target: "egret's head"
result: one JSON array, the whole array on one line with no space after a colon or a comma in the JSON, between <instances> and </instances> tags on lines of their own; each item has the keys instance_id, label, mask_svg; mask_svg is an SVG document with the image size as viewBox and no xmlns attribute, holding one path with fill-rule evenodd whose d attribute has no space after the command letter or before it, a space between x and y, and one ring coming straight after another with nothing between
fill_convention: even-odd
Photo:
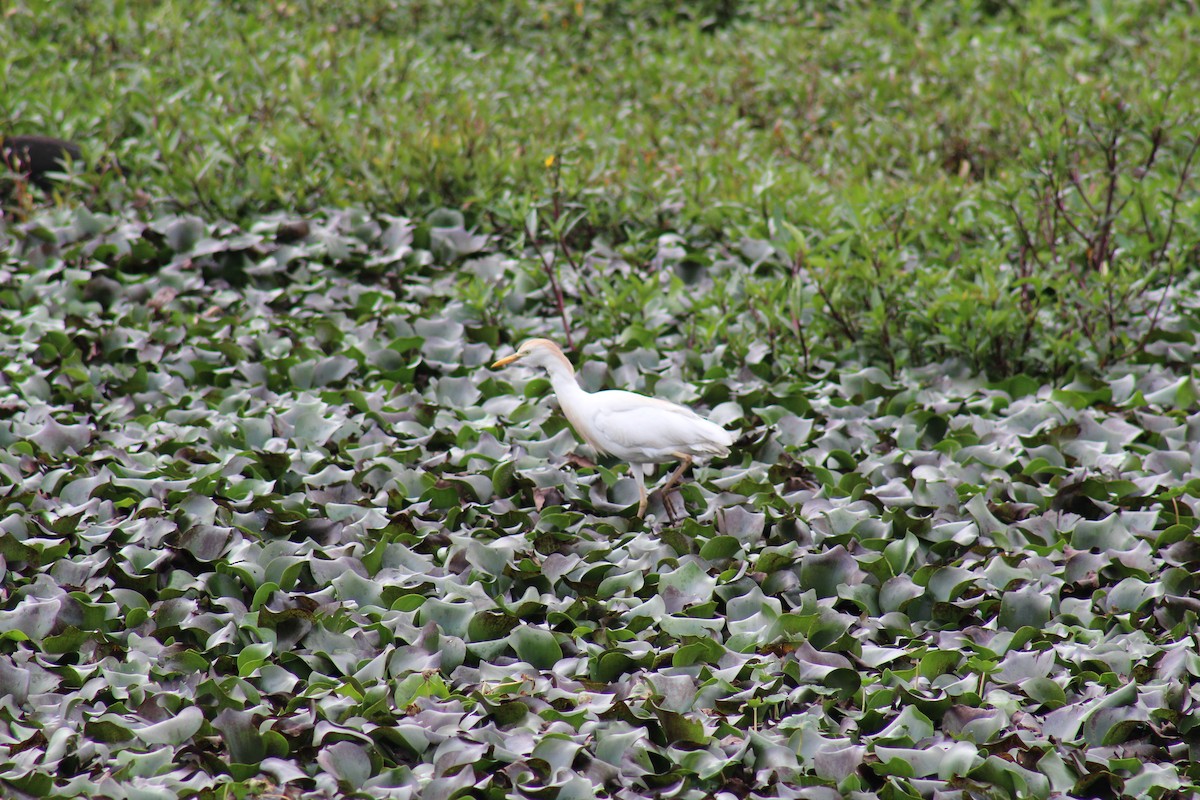
<instances>
[{"instance_id":1,"label":"egret's head","mask_svg":"<svg viewBox=\"0 0 1200 800\"><path fill-rule=\"evenodd\" d=\"M521 344L515 353L498 360L491 367L495 369L517 362L530 366L541 367L548 369L560 365L566 365L569 370L571 365L561 350L555 343L547 339L536 338L527 340Z\"/></svg>"}]
</instances>

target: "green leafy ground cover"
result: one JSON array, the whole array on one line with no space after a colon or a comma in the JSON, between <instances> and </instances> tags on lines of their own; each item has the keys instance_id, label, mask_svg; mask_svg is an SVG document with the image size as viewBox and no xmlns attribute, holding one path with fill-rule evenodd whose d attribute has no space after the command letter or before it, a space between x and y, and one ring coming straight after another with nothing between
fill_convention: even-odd
<instances>
[{"instance_id":1,"label":"green leafy ground cover","mask_svg":"<svg viewBox=\"0 0 1200 800\"><path fill-rule=\"evenodd\" d=\"M246 231L184 217L147 222L62 211L6 231L0 295L4 331L3 538L5 609L0 613L5 791L37 796L170 797L239 789L325 797L356 788L371 797L448 797L460 791L554 797L667 795L868 796L1189 796L1195 786L1197 495L1196 337L1154 349L1161 364L1055 389L1024 378L991 385L952 366L889 375L877 368L821 368L808 376L758 350L690 349L683 309L727 292L715 278L691 285L662 273L626 279L646 288L643 337L592 341L582 348L586 384L633 387L702 406L743 435L733 457L702 469L682 493L692 518L670 528L658 498L645 524L632 517L637 492L623 465L589 463L546 400L546 379L485 366L510 346L496 341L499 330L554 334L553 303L536 257L509 258L461 230L343 211L310 218L307 232L279 217ZM1194 331L1198 302L1193 284L1175 287L1169 327ZM494 291L488 319L466 299ZM725 266L745 278L757 267L742 258ZM617 275L618 263L594 261L594 270ZM450 242L479 253L454 259Z\"/></svg>"},{"instance_id":2,"label":"green leafy ground cover","mask_svg":"<svg viewBox=\"0 0 1200 800\"><path fill-rule=\"evenodd\" d=\"M262 3L14 2L6 3L0 33L0 133L51 133L79 140L93 162L115 157L123 169L77 175L67 196L113 212L164 201L186 212L251 225L260 214L352 207L419 218L441 207L463 209L468 226L520 239L529 210L540 210L542 246L584 254L599 241L640 267L653 259L660 235L681 236L682 257L703 267L721 247L745 237L774 240L789 253L796 281L756 281L747 299L755 339L804 336L804 346L890 367L963 358L979 373L1064 375L1142 356L1146 337L1130 335L1131 321L1157 314L1146 293L1195 263L1200 213L1192 186L1200 123L1198 118L1200 18L1187 3L1161 2L874 4L512 0L477 9L455 2Z\"/></svg>"},{"instance_id":3,"label":"green leafy ground cover","mask_svg":"<svg viewBox=\"0 0 1200 800\"><path fill-rule=\"evenodd\" d=\"M0 3L0 121L14 132L65 134L122 169L71 172L50 198L0 177L0 793L20 797L631 797L1194 797L1197 780L1198 389L1196 16L1183 4L678 4L642 3L352 4ZM486 367L527 334L562 339L566 323L586 387L627 387L690 403L741 434L737 448L682 489L687 519L673 527L658 496L642 523L625 465L591 459L547 401L541 376Z\"/></svg>"}]
</instances>

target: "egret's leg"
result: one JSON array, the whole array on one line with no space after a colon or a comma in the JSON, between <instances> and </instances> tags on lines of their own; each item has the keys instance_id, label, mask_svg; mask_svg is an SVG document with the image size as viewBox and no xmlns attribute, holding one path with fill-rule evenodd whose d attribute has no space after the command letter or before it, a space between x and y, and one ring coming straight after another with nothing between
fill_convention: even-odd
<instances>
[{"instance_id":1,"label":"egret's leg","mask_svg":"<svg viewBox=\"0 0 1200 800\"><path fill-rule=\"evenodd\" d=\"M664 495L677 485L688 468L692 466L693 461L692 456L682 455L679 467L671 474L662 490Z\"/></svg>"},{"instance_id":2,"label":"egret's leg","mask_svg":"<svg viewBox=\"0 0 1200 800\"><path fill-rule=\"evenodd\" d=\"M648 503L648 498L644 478L644 469L643 465L635 463L631 463L630 468L638 487L640 500L637 515L641 519L645 516Z\"/></svg>"},{"instance_id":3,"label":"egret's leg","mask_svg":"<svg viewBox=\"0 0 1200 800\"><path fill-rule=\"evenodd\" d=\"M677 522L669 498L670 491L679 483L684 473L692 465L693 459L689 456L682 454L680 464L676 471L671 474L662 490L662 496L664 505L668 512L673 524Z\"/></svg>"}]
</instances>

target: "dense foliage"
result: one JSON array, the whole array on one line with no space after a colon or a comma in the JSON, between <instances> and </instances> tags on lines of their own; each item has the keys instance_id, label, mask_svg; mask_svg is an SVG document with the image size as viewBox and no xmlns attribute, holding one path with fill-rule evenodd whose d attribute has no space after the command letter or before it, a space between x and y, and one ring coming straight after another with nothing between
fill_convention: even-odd
<instances>
[{"instance_id":1,"label":"dense foliage","mask_svg":"<svg viewBox=\"0 0 1200 800\"><path fill-rule=\"evenodd\" d=\"M639 322L581 347L584 383L626 386L701 405L742 434L734 457L703 469L681 495L692 517L671 528L657 496L647 523L631 517L637 494L624 465L592 463L548 404L544 377L489 371L503 331L553 333L556 322L540 261L488 252L488 241L461 228L342 211L301 220L263 219L249 232L181 216L147 223L75 211L9 228L0 275L6 421L0 425L5 609L0 614L6 788L33 796L161 797L218 791L447 797L459 791L556 797L740 794L909 797L955 789L1002 797L1088 794L1184 796L1192 790L1200 656L1196 655L1197 431L1194 334L1147 349L1159 363L1056 389L1023 378L989 385L950 365L919 372L823 367L806 376L759 345L694 348L690 307L725 291L711 278L689 286L669 270L620 278L629 265L596 259L589 266L640 298ZM1197 304L1192 281L1163 307L1189 309L1163 327L1193 331ZM748 281L756 266L747 258L726 260L724 271Z\"/></svg>"},{"instance_id":2,"label":"dense foliage","mask_svg":"<svg viewBox=\"0 0 1200 800\"><path fill-rule=\"evenodd\" d=\"M1199 782L1200 402L1197 15L1180 3L856 3L629 2L63 3L0 3L0 131L74 138L90 163L69 165L49 193L0 175L0 795L31 798L630 797L1194 797ZM643 522L627 468L578 445L537 373L487 368L528 334L564 342L586 388L632 388L696 406L740 436L731 457L699 468L673 501L677 526L657 493Z\"/></svg>"},{"instance_id":3,"label":"dense foliage","mask_svg":"<svg viewBox=\"0 0 1200 800\"><path fill-rule=\"evenodd\" d=\"M71 5L24 0L9 5L0 28L1 121L17 133L50 133L80 140L102 174L79 174L65 194L114 211L161 200L203 217L250 224L261 213L350 206L419 218L440 207L463 208L468 226L520 239L531 208L554 224L536 232L557 251L615 247L635 266L652 259L661 235L679 236L683 259L705 265L721 247L746 237L771 240L787 262L754 284L753 338L803 337L806 346L888 367L958 358L989 375L1099 373L1110 363L1142 357L1150 332L1130 325L1160 312L1145 294L1195 266L1200 235L1194 164L1200 133L1197 14L1185 4L1171 2L831 4L507 1L479 9L456 2L262 3L207 5L117 1Z\"/></svg>"}]
</instances>

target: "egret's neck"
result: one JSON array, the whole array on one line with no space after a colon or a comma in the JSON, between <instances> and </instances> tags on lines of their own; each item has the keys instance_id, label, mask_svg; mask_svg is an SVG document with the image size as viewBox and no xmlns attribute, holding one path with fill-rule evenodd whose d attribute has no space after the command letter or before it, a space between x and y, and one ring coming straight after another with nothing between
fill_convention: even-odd
<instances>
[{"instance_id":1,"label":"egret's neck","mask_svg":"<svg viewBox=\"0 0 1200 800\"><path fill-rule=\"evenodd\" d=\"M579 395L585 392L577 383L574 370L565 359L561 361L555 360L545 365L553 388L556 395L561 398Z\"/></svg>"}]
</instances>

